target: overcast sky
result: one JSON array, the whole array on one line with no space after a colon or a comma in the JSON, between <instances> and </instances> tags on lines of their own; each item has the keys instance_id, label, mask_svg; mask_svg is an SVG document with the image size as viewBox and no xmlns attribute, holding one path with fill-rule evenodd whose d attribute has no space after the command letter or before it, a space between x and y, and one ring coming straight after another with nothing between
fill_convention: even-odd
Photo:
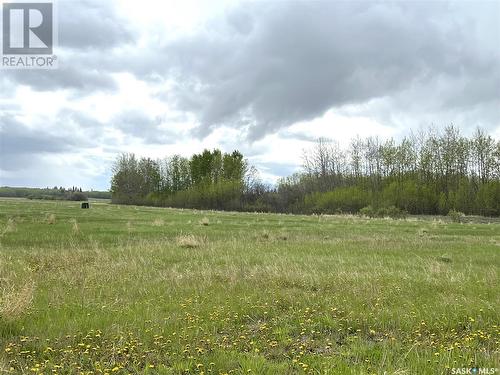
<instances>
[{"instance_id":1,"label":"overcast sky","mask_svg":"<svg viewBox=\"0 0 500 375\"><path fill-rule=\"evenodd\" d=\"M482 2L308 2L290 1L268 2L214 2L121 0L58 1L59 34L58 71L0 71L0 185L21 186L81 186L85 188L108 189L112 160L122 151L155 158L177 153L188 156L205 148L238 149L258 168L265 182L293 173L301 164L301 151L319 137L335 138L345 145L354 136L402 137L410 130L453 123L469 135L478 125L500 139L500 1Z\"/></svg>"}]
</instances>

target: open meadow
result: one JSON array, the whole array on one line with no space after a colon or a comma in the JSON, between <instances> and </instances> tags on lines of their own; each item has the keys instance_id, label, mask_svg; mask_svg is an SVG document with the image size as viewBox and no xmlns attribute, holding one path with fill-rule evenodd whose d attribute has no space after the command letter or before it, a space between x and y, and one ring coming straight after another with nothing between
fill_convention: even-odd
<instances>
[{"instance_id":1,"label":"open meadow","mask_svg":"<svg viewBox=\"0 0 500 375\"><path fill-rule=\"evenodd\" d=\"M201 374L451 374L453 368L500 368L500 222L453 223L443 219L371 220L353 216L302 216L199 211L111 205L105 202L92 203L90 210L81 210L79 203L2 199L0 205L0 373L117 374L128 373Z\"/></svg>"}]
</instances>

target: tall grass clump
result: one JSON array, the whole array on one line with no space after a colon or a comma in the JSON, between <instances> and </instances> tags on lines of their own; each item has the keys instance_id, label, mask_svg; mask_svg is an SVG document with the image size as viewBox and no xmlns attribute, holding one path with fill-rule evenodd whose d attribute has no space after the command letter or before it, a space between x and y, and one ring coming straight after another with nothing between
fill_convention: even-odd
<instances>
[{"instance_id":1,"label":"tall grass clump","mask_svg":"<svg viewBox=\"0 0 500 375\"><path fill-rule=\"evenodd\" d=\"M165 225L163 224L165 224L163 219L157 218L153 221L152 225L155 227L161 227Z\"/></svg>"},{"instance_id":2,"label":"tall grass clump","mask_svg":"<svg viewBox=\"0 0 500 375\"><path fill-rule=\"evenodd\" d=\"M52 213L45 215L45 220L46 224L52 225L56 223L56 215Z\"/></svg>"},{"instance_id":3,"label":"tall grass clump","mask_svg":"<svg viewBox=\"0 0 500 375\"><path fill-rule=\"evenodd\" d=\"M74 218L69 220L70 224L71 224L73 233L78 234L76 233L80 233L80 228L78 223L76 219Z\"/></svg>"},{"instance_id":4,"label":"tall grass clump","mask_svg":"<svg viewBox=\"0 0 500 375\"><path fill-rule=\"evenodd\" d=\"M1 318L7 321L12 321L18 319L28 311L32 304L34 295L35 288L34 283L31 281L25 284L18 290L2 291L0 303L0 314Z\"/></svg>"},{"instance_id":5,"label":"tall grass clump","mask_svg":"<svg viewBox=\"0 0 500 375\"><path fill-rule=\"evenodd\" d=\"M16 223L14 219L13 218L9 218L7 221L6 226L3 232L5 233L9 233L16 232L17 228L16 227Z\"/></svg>"},{"instance_id":6,"label":"tall grass clump","mask_svg":"<svg viewBox=\"0 0 500 375\"><path fill-rule=\"evenodd\" d=\"M201 242L193 235L179 235L176 239L176 241L177 245L183 248L198 248L201 246Z\"/></svg>"}]
</instances>

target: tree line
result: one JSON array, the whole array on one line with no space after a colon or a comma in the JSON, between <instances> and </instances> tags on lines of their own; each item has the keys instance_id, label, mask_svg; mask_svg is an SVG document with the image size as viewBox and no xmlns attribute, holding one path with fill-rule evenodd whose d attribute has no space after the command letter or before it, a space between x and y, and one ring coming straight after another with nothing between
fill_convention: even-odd
<instances>
[{"instance_id":1,"label":"tree line","mask_svg":"<svg viewBox=\"0 0 500 375\"><path fill-rule=\"evenodd\" d=\"M114 165L111 191L113 201L119 203L194 208L291 213L357 213L366 208L399 210L413 214L447 214L452 211L489 216L500 216L500 143L479 128L471 137L464 137L456 127L448 126L442 131L429 130L413 133L399 141L393 139L383 140L373 137L352 139L348 147L341 147L338 142L320 138L313 148L303 152L303 167L300 172L280 179L275 186L265 185L259 179L257 173L237 150L230 154L206 150L189 158L176 155L160 160L138 158L132 154L122 154Z\"/></svg>"},{"instance_id":2,"label":"tree line","mask_svg":"<svg viewBox=\"0 0 500 375\"><path fill-rule=\"evenodd\" d=\"M153 205L178 207L229 210L244 210L241 200L250 185L249 180L252 170L240 152L224 153L216 149L212 151L206 150L189 158L176 155L159 160L153 160L149 158L138 158L133 154L123 154L119 156L113 167L113 175L111 183L112 200L116 203Z\"/></svg>"},{"instance_id":3,"label":"tree line","mask_svg":"<svg viewBox=\"0 0 500 375\"><path fill-rule=\"evenodd\" d=\"M81 201L85 201L91 198L110 199L111 195L110 192L98 191L85 191L80 187L74 186L70 188L60 187L55 186L52 189L48 187L44 188L8 187L0 187L0 197L37 199L46 200L62 200Z\"/></svg>"}]
</instances>

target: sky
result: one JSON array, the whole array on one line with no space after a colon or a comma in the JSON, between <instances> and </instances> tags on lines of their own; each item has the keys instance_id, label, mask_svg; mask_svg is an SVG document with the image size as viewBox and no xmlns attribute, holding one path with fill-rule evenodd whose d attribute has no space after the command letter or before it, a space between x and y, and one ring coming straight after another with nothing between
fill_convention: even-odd
<instances>
[{"instance_id":1,"label":"sky","mask_svg":"<svg viewBox=\"0 0 500 375\"><path fill-rule=\"evenodd\" d=\"M333 1L235 1L59 0L57 4L58 45L55 51L59 66L56 70L0 70L0 186L80 186L85 189L108 190L113 160L124 151L156 159L179 153L187 157L206 148L219 148L227 153L238 148L257 168L263 181L270 182L299 170L303 150L310 148L319 137L330 138L345 146L357 135L400 138L415 130L456 125L468 136L479 126L500 140L500 1L341 2Z\"/></svg>"}]
</instances>

